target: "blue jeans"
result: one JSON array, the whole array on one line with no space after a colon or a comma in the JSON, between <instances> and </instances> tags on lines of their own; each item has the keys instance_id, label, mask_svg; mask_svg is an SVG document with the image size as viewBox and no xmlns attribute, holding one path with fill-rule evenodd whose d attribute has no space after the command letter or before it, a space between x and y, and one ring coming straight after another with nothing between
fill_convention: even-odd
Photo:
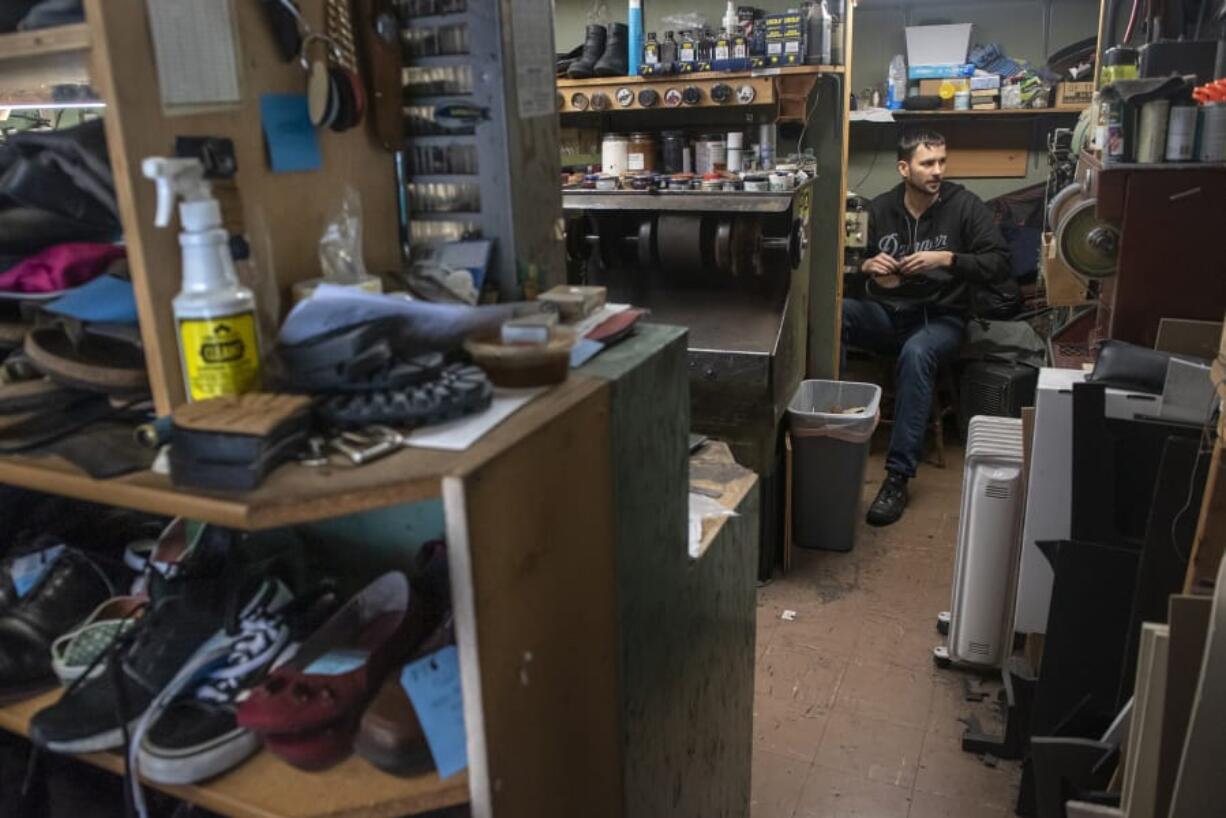
<instances>
[{"instance_id":1,"label":"blue jeans","mask_svg":"<svg viewBox=\"0 0 1226 818\"><path fill-rule=\"evenodd\" d=\"M930 416L938 367L941 362L953 360L962 345L965 320L959 315L923 307L893 311L874 301L844 299L842 315L842 339L844 348L849 346L875 353L897 355L894 421L886 463L887 470L911 477L915 475L922 453L925 433Z\"/></svg>"}]
</instances>

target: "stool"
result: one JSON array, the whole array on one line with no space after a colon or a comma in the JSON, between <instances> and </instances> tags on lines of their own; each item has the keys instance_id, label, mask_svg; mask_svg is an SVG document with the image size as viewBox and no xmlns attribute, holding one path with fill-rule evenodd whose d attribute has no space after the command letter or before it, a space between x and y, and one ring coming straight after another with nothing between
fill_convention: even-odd
<instances>
[{"instance_id":1,"label":"stool","mask_svg":"<svg viewBox=\"0 0 1226 818\"><path fill-rule=\"evenodd\" d=\"M875 353L850 346L847 350L847 362L843 377L847 380L860 380L882 385L881 425L889 427L893 424L893 415L895 391L896 356ZM924 461L939 468L945 468L946 460L944 452L945 438L944 424L949 417L958 420L958 409L959 405L957 380L951 363L942 361L939 365L935 384L928 428L933 442L929 458ZM858 370L871 373L865 377L853 376Z\"/></svg>"}]
</instances>

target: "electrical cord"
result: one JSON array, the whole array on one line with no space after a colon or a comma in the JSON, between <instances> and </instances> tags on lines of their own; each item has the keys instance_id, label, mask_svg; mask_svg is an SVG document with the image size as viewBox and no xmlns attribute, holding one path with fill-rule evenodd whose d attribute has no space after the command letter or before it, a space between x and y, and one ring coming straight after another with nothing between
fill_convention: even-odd
<instances>
[{"instance_id":1,"label":"electrical cord","mask_svg":"<svg viewBox=\"0 0 1226 818\"><path fill-rule=\"evenodd\" d=\"M1133 35L1139 8L1140 0L1133 0L1129 18L1121 43L1126 46L1131 40Z\"/></svg>"},{"instance_id":2,"label":"electrical cord","mask_svg":"<svg viewBox=\"0 0 1226 818\"><path fill-rule=\"evenodd\" d=\"M868 169L863 176L853 188L857 192L870 177L874 170L882 148L878 143L873 152L873 156ZM880 143L880 136L878 140Z\"/></svg>"},{"instance_id":3,"label":"electrical cord","mask_svg":"<svg viewBox=\"0 0 1226 818\"><path fill-rule=\"evenodd\" d=\"M1206 419L1202 425L1197 454L1189 477L1187 497L1184 504L1172 519L1169 532L1172 549L1183 564L1187 565L1191 557L1190 553L1185 555L1179 547L1176 529L1186 513L1190 510L1194 499L1197 473L1203 456L1213 450L1210 439L1213 420L1216 414L1212 410L1214 401L1219 399L1219 389L1223 386L1222 381L1211 378L1213 386L1213 393L1210 398ZM1221 365L1226 365L1226 358L1219 354L1215 361Z\"/></svg>"}]
</instances>

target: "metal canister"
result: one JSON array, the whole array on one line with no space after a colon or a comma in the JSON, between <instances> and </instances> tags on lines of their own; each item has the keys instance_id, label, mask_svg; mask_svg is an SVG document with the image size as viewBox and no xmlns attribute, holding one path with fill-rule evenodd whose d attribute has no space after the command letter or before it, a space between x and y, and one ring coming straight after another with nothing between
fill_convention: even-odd
<instances>
[{"instance_id":1,"label":"metal canister","mask_svg":"<svg viewBox=\"0 0 1226 818\"><path fill-rule=\"evenodd\" d=\"M1206 162L1221 162L1226 161L1226 102L1219 102L1200 105L1200 146L1198 154L1199 161Z\"/></svg>"},{"instance_id":2,"label":"metal canister","mask_svg":"<svg viewBox=\"0 0 1226 818\"><path fill-rule=\"evenodd\" d=\"M770 182L768 174L747 174L743 180L743 189L747 192L765 192L769 190L770 186Z\"/></svg>"},{"instance_id":3,"label":"metal canister","mask_svg":"<svg viewBox=\"0 0 1226 818\"><path fill-rule=\"evenodd\" d=\"M1164 160L1170 107L1170 101L1165 99L1149 100L1141 106L1137 137L1136 162L1144 164L1160 163Z\"/></svg>"},{"instance_id":4,"label":"metal canister","mask_svg":"<svg viewBox=\"0 0 1226 818\"><path fill-rule=\"evenodd\" d=\"M1194 155L1198 107L1190 102L1175 103L1170 110L1164 158L1168 162L1181 162L1192 161Z\"/></svg>"},{"instance_id":5,"label":"metal canister","mask_svg":"<svg viewBox=\"0 0 1226 818\"><path fill-rule=\"evenodd\" d=\"M1107 98L1102 101L1101 126L1101 137L1099 141L1103 152L1103 163L1108 165L1119 164L1127 161L1126 139L1124 125L1124 103L1119 98Z\"/></svg>"},{"instance_id":6,"label":"metal canister","mask_svg":"<svg viewBox=\"0 0 1226 818\"><path fill-rule=\"evenodd\" d=\"M604 136L602 140L601 160L602 170L605 174L621 175L627 171L628 165L629 138L623 134L609 133Z\"/></svg>"}]
</instances>

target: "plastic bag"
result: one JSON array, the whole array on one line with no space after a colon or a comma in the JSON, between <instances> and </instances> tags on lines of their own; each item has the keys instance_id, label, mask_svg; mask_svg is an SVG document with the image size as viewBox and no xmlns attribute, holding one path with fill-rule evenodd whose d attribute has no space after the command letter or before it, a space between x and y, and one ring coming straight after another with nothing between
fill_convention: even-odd
<instances>
[{"instance_id":1,"label":"plastic bag","mask_svg":"<svg viewBox=\"0 0 1226 818\"><path fill-rule=\"evenodd\" d=\"M607 25L613 20L606 0L593 0L587 14L587 23L595 25Z\"/></svg>"},{"instance_id":2,"label":"plastic bag","mask_svg":"<svg viewBox=\"0 0 1226 818\"><path fill-rule=\"evenodd\" d=\"M669 15L663 18L661 28L666 30L683 31L700 31L708 27L708 20L706 16L698 13L680 13L682 14Z\"/></svg>"},{"instance_id":3,"label":"plastic bag","mask_svg":"<svg viewBox=\"0 0 1226 818\"><path fill-rule=\"evenodd\" d=\"M362 252L362 219L361 200L356 190L346 184L342 197L332 212L319 242L319 257L323 280L328 283L343 285L357 285L371 278L365 268Z\"/></svg>"}]
</instances>

